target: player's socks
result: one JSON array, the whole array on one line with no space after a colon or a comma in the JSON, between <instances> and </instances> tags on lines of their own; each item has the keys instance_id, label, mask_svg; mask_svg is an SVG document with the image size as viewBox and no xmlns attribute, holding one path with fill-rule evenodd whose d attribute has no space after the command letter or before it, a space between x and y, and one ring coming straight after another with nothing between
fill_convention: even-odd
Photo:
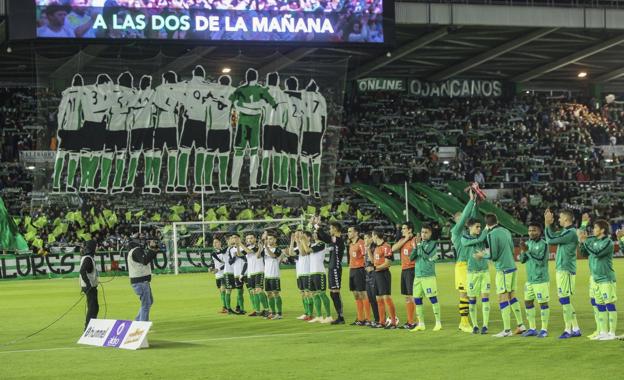
<instances>
[{"instance_id":1,"label":"player's socks","mask_svg":"<svg viewBox=\"0 0 624 380\"><path fill-rule=\"evenodd\" d=\"M75 176L77 171L78 165L79 155L74 153L70 153L69 155L68 162L67 178L66 185L69 187L74 187Z\"/></svg>"},{"instance_id":2,"label":"player's socks","mask_svg":"<svg viewBox=\"0 0 624 380\"><path fill-rule=\"evenodd\" d=\"M289 160L287 155L283 154L281 157L281 165L280 182L280 186L284 188L287 187L289 176Z\"/></svg>"},{"instance_id":3,"label":"player's socks","mask_svg":"<svg viewBox=\"0 0 624 380\"><path fill-rule=\"evenodd\" d=\"M340 293L334 292L330 292L330 295L332 299L334 306L339 318L343 317L343 307L340 295Z\"/></svg>"},{"instance_id":4,"label":"player's socks","mask_svg":"<svg viewBox=\"0 0 624 380\"><path fill-rule=\"evenodd\" d=\"M180 187L186 187L187 183L187 176L189 160L190 150L192 149L183 148L185 149L180 149L177 165L177 185Z\"/></svg>"},{"instance_id":5,"label":"player's socks","mask_svg":"<svg viewBox=\"0 0 624 380\"><path fill-rule=\"evenodd\" d=\"M86 186L89 188L94 188L95 186L96 173L100 164L100 160L101 156L99 152L97 153L90 153L88 163L88 177Z\"/></svg>"},{"instance_id":6,"label":"player's socks","mask_svg":"<svg viewBox=\"0 0 624 380\"><path fill-rule=\"evenodd\" d=\"M364 317L366 321L370 321L371 319L371 305L368 299L368 298L364 300L363 301Z\"/></svg>"},{"instance_id":7,"label":"player's socks","mask_svg":"<svg viewBox=\"0 0 624 380\"><path fill-rule=\"evenodd\" d=\"M605 306L607 307L606 308L608 313L609 333L615 335L615 334L617 327L617 313L615 305L616 304L610 303Z\"/></svg>"},{"instance_id":8,"label":"player's socks","mask_svg":"<svg viewBox=\"0 0 624 380\"><path fill-rule=\"evenodd\" d=\"M194 172L194 186L204 186L204 162L205 156L204 149L195 149Z\"/></svg>"},{"instance_id":9,"label":"player's socks","mask_svg":"<svg viewBox=\"0 0 624 380\"><path fill-rule=\"evenodd\" d=\"M153 172L154 152L152 151L146 151L144 154L144 187L149 187L149 186L151 182L151 176ZM134 178L132 178L128 177L128 181L130 181L134 182ZM138 164L138 156L137 158L137 166Z\"/></svg>"},{"instance_id":10,"label":"player's socks","mask_svg":"<svg viewBox=\"0 0 624 380\"><path fill-rule=\"evenodd\" d=\"M422 298L414 298L415 309L419 322L419 324L424 324L424 311L423 302Z\"/></svg>"},{"instance_id":11,"label":"player's socks","mask_svg":"<svg viewBox=\"0 0 624 380\"><path fill-rule=\"evenodd\" d=\"M469 314L472 324L473 328L478 326L477 311L476 299L470 299L469 302Z\"/></svg>"},{"instance_id":12,"label":"player's socks","mask_svg":"<svg viewBox=\"0 0 624 380\"><path fill-rule=\"evenodd\" d=\"M548 329L548 326L550 314L550 309L548 305L540 305L541 328L541 329L545 331L549 330Z\"/></svg>"},{"instance_id":13,"label":"player's socks","mask_svg":"<svg viewBox=\"0 0 624 380\"><path fill-rule=\"evenodd\" d=\"M407 323L411 325L414 324L415 306L414 302L411 299L406 302L407 319Z\"/></svg>"},{"instance_id":14,"label":"player's socks","mask_svg":"<svg viewBox=\"0 0 624 380\"><path fill-rule=\"evenodd\" d=\"M510 307L513 312L515 318L517 322L518 327L519 326L523 325L523 321L520 304L517 299L515 297L511 299L510 303Z\"/></svg>"},{"instance_id":15,"label":"player's socks","mask_svg":"<svg viewBox=\"0 0 624 380\"><path fill-rule=\"evenodd\" d=\"M250 151L250 159L249 163L250 171L250 187L253 188L257 187L258 183L258 173L260 165L258 153L258 149L253 147Z\"/></svg>"},{"instance_id":16,"label":"player's socks","mask_svg":"<svg viewBox=\"0 0 624 380\"><path fill-rule=\"evenodd\" d=\"M313 161L312 168L313 174L312 179L313 189L315 193L320 193L320 177L321 163L321 159L319 158L314 158Z\"/></svg>"},{"instance_id":17,"label":"player's socks","mask_svg":"<svg viewBox=\"0 0 624 380\"><path fill-rule=\"evenodd\" d=\"M226 309L230 310L231 308L231 293L225 292L224 297L225 305Z\"/></svg>"},{"instance_id":18,"label":"player's socks","mask_svg":"<svg viewBox=\"0 0 624 380\"><path fill-rule=\"evenodd\" d=\"M203 185L212 186L212 176L214 168L214 163L215 155L210 153L206 153L204 158L203 165Z\"/></svg>"},{"instance_id":19,"label":"player's socks","mask_svg":"<svg viewBox=\"0 0 624 380\"><path fill-rule=\"evenodd\" d=\"M241 310L244 310L244 304L243 289L238 289L237 292L237 306L239 306Z\"/></svg>"},{"instance_id":20,"label":"player's socks","mask_svg":"<svg viewBox=\"0 0 624 380\"><path fill-rule=\"evenodd\" d=\"M379 319L378 323L384 325L385 323L385 303L383 299L381 299L377 301L379 313Z\"/></svg>"},{"instance_id":21,"label":"player's socks","mask_svg":"<svg viewBox=\"0 0 624 380\"><path fill-rule=\"evenodd\" d=\"M80 181L79 186L81 190L85 188L86 187L86 183L88 176L88 171L89 159L87 155L88 154L82 153L80 155L79 163L81 176L80 174Z\"/></svg>"},{"instance_id":22,"label":"player's socks","mask_svg":"<svg viewBox=\"0 0 624 380\"><path fill-rule=\"evenodd\" d=\"M483 321L483 326L485 327L489 326L490 307L490 303L489 298L482 298L482 311L483 317L482 315Z\"/></svg>"},{"instance_id":23,"label":"player's socks","mask_svg":"<svg viewBox=\"0 0 624 380\"><path fill-rule=\"evenodd\" d=\"M459 306L460 322L460 326L468 326L470 325L469 320L469 300L467 297L461 296L460 295Z\"/></svg>"},{"instance_id":24,"label":"player's socks","mask_svg":"<svg viewBox=\"0 0 624 380\"><path fill-rule=\"evenodd\" d=\"M573 331L577 331L579 330L579 326L577 318L575 309L571 303L569 305L569 315L570 321L572 328Z\"/></svg>"},{"instance_id":25,"label":"player's socks","mask_svg":"<svg viewBox=\"0 0 624 380\"><path fill-rule=\"evenodd\" d=\"M225 292L221 291L220 292L220 299L222 303L222 307L225 309L227 309L227 307L225 299Z\"/></svg>"},{"instance_id":26,"label":"player's socks","mask_svg":"<svg viewBox=\"0 0 624 380\"><path fill-rule=\"evenodd\" d=\"M595 298L591 298L591 300L590 300L594 314L594 317L596 325L596 330L594 331L598 332L599 328L599 313L597 305L595 301Z\"/></svg>"},{"instance_id":27,"label":"player's socks","mask_svg":"<svg viewBox=\"0 0 624 380\"><path fill-rule=\"evenodd\" d=\"M121 152L123 153L118 153L115 157L115 174L113 180L113 189L121 189L122 187L123 176L125 169L125 163L126 161L125 156L125 152Z\"/></svg>"},{"instance_id":28,"label":"player's socks","mask_svg":"<svg viewBox=\"0 0 624 380\"><path fill-rule=\"evenodd\" d=\"M305 157L307 158L301 158L300 167L301 171L302 185L302 190L309 190L309 158Z\"/></svg>"},{"instance_id":29,"label":"player's socks","mask_svg":"<svg viewBox=\"0 0 624 380\"><path fill-rule=\"evenodd\" d=\"M510 318L511 320L511 311L509 306L509 302L505 301L500 303L500 308L503 321L504 329L505 331L510 330L511 323Z\"/></svg>"},{"instance_id":30,"label":"player's socks","mask_svg":"<svg viewBox=\"0 0 624 380\"><path fill-rule=\"evenodd\" d=\"M358 321L362 321L364 320L363 301L359 299L357 299L356 301L355 299L356 307L356 311L357 317L356 317Z\"/></svg>"},{"instance_id":31,"label":"player's socks","mask_svg":"<svg viewBox=\"0 0 624 380\"><path fill-rule=\"evenodd\" d=\"M266 292L262 291L261 291L259 295L261 305L262 305L263 310L268 310L269 308L268 298Z\"/></svg>"},{"instance_id":32,"label":"player's socks","mask_svg":"<svg viewBox=\"0 0 624 380\"><path fill-rule=\"evenodd\" d=\"M54 168L53 181L53 189L58 190L56 191L60 190L60 186L61 174L63 169L64 163L64 159L66 154L64 152L58 151L56 156Z\"/></svg>"},{"instance_id":33,"label":"player's socks","mask_svg":"<svg viewBox=\"0 0 624 380\"><path fill-rule=\"evenodd\" d=\"M261 179L260 184L263 185L268 185L269 173L269 167L271 160L271 151L262 150L262 154L261 173Z\"/></svg>"},{"instance_id":34,"label":"player's socks","mask_svg":"<svg viewBox=\"0 0 624 380\"><path fill-rule=\"evenodd\" d=\"M274 154L272 157L272 170L273 174L272 183L275 185L279 185L281 181L280 182L281 172L281 156L278 154ZM268 168L267 170L267 185L268 183Z\"/></svg>"},{"instance_id":35,"label":"player's socks","mask_svg":"<svg viewBox=\"0 0 624 380\"><path fill-rule=\"evenodd\" d=\"M279 294L276 298L276 306L277 312L280 316L282 313L282 298Z\"/></svg>"},{"instance_id":36,"label":"player's socks","mask_svg":"<svg viewBox=\"0 0 624 380\"><path fill-rule=\"evenodd\" d=\"M536 313L535 306L533 305L526 305L525 309L526 311L527 318L529 325L529 329L534 330L536 329Z\"/></svg>"},{"instance_id":37,"label":"player's socks","mask_svg":"<svg viewBox=\"0 0 624 380\"><path fill-rule=\"evenodd\" d=\"M219 154L218 158L219 160L219 179L220 189L225 189L227 186L227 182L228 178L227 171L229 163L229 154ZM211 174L209 178L212 178Z\"/></svg>"},{"instance_id":38,"label":"player's socks","mask_svg":"<svg viewBox=\"0 0 624 380\"><path fill-rule=\"evenodd\" d=\"M107 189L109 185L109 181L110 175L112 169L113 157L113 153L103 153L101 161L101 169L100 178L99 189Z\"/></svg>"},{"instance_id":39,"label":"player's socks","mask_svg":"<svg viewBox=\"0 0 624 380\"><path fill-rule=\"evenodd\" d=\"M274 297L268 297L268 302L270 309L273 315L274 314L276 313L276 301Z\"/></svg>"},{"instance_id":40,"label":"player's socks","mask_svg":"<svg viewBox=\"0 0 624 380\"><path fill-rule=\"evenodd\" d=\"M321 308L321 297L318 293L313 296L313 301L315 313L316 317L327 317L324 315L322 315Z\"/></svg>"},{"instance_id":41,"label":"player's socks","mask_svg":"<svg viewBox=\"0 0 624 380\"><path fill-rule=\"evenodd\" d=\"M290 184L290 188L298 188L297 164L297 160L296 156L290 155L289 160L289 164Z\"/></svg>"},{"instance_id":42,"label":"player's socks","mask_svg":"<svg viewBox=\"0 0 624 380\"><path fill-rule=\"evenodd\" d=\"M133 152L132 154L131 152L129 163L128 172L125 185L127 187L133 187L135 182L136 173L137 171L140 154L140 152ZM145 156L145 160L147 160L147 156ZM150 159L150 164L151 162L151 157ZM147 162L146 165L147 167Z\"/></svg>"},{"instance_id":43,"label":"player's socks","mask_svg":"<svg viewBox=\"0 0 624 380\"><path fill-rule=\"evenodd\" d=\"M232 167L231 182L231 186L235 188L239 188L239 180L242 168L244 155L244 151L240 149L235 149L235 153L233 159Z\"/></svg>"},{"instance_id":44,"label":"player's socks","mask_svg":"<svg viewBox=\"0 0 624 380\"><path fill-rule=\"evenodd\" d=\"M177 151L168 151L167 162L167 172L168 176L167 181L167 188L174 188L175 184L177 168ZM159 175L153 180L159 180Z\"/></svg>"},{"instance_id":45,"label":"player's socks","mask_svg":"<svg viewBox=\"0 0 624 380\"><path fill-rule=\"evenodd\" d=\"M391 298L387 298L386 301L385 301L389 311L390 319L391 317L392 324L396 324L396 309L393 301Z\"/></svg>"},{"instance_id":46,"label":"player's socks","mask_svg":"<svg viewBox=\"0 0 624 380\"><path fill-rule=\"evenodd\" d=\"M599 310L599 333L602 334L606 333L609 329L608 328L609 318L607 310L606 305L599 305L601 304L597 305Z\"/></svg>"},{"instance_id":47,"label":"player's socks","mask_svg":"<svg viewBox=\"0 0 624 380\"><path fill-rule=\"evenodd\" d=\"M438 302L437 297L431 297L429 299L432 304L433 311L436 323L436 327L437 326L441 324L441 310L440 305Z\"/></svg>"},{"instance_id":48,"label":"player's socks","mask_svg":"<svg viewBox=\"0 0 624 380\"><path fill-rule=\"evenodd\" d=\"M327 318L331 316L330 302L329 298L325 292L323 292L320 294L320 298L322 302Z\"/></svg>"},{"instance_id":49,"label":"player's socks","mask_svg":"<svg viewBox=\"0 0 624 380\"><path fill-rule=\"evenodd\" d=\"M571 315L569 306L569 297L563 297L559 299L559 301L562 306L562 311L564 322L564 327L565 331L570 332L571 330L571 326L570 315Z\"/></svg>"}]
</instances>

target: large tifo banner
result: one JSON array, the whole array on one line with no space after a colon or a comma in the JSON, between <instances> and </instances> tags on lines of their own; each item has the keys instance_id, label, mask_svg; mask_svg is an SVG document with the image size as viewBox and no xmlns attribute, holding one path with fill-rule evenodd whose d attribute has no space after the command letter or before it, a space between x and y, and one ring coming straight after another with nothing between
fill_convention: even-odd
<instances>
[{"instance_id":1,"label":"large tifo banner","mask_svg":"<svg viewBox=\"0 0 624 380\"><path fill-rule=\"evenodd\" d=\"M167 71L158 79L145 74L137 78L129 70L112 79L107 73L98 74L94 83L87 83L80 74L74 75L71 85L63 91L58 110L58 148L53 179L53 191L58 192L88 192L106 194L140 191L144 194L187 193L239 192L241 186L241 174L246 168L250 191L274 190L320 197L320 186L323 138L328 124L328 105L314 78L302 84L295 75L281 80L277 72L269 73L262 84L255 69L247 69L241 85L235 87L230 75L223 75L215 81L206 80L203 66L196 66L189 80L180 81L176 72ZM242 165L248 157L248 166Z\"/></svg>"},{"instance_id":2,"label":"large tifo banner","mask_svg":"<svg viewBox=\"0 0 624 380\"><path fill-rule=\"evenodd\" d=\"M292 41L338 43L384 43L384 12L382 0L163 0L35 0L38 27L35 35L39 38L165 39L260 41Z\"/></svg>"}]
</instances>

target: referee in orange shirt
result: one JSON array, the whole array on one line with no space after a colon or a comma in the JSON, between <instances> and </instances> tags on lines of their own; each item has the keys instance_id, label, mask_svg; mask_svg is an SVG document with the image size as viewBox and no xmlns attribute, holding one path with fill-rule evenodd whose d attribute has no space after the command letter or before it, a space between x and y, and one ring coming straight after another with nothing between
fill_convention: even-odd
<instances>
[{"instance_id":1,"label":"referee in orange shirt","mask_svg":"<svg viewBox=\"0 0 624 380\"><path fill-rule=\"evenodd\" d=\"M349 248L349 253L348 258L350 270L349 275L349 289L353 294L355 299L357 314L356 321L351 324L357 326L365 326L370 319L370 311L366 289L365 253L365 248L364 241L359 237L359 228L354 226L348 228L347 233Z\"/></svg>"},{"instance_id":2,"label":"referee in orange shirt","mask_svg":"<svg viewBox=\"0 0 624 380\"><path fill-rule=\"evenodd\" d=\"M410 330L416 326L414 318L415 314L415 306L412 294L413 294L413 286L415 274L414 269L415 265L415 261L411 261L409 257L412 251L415 247L413 241L413 227L406 222L402 223L401 230L402 238L395 243L392 247L392 252L400 252L401 266L401 294L405 296L405 300L407 313L407 322L401 327Z\"/></svg>"}]
</instances>

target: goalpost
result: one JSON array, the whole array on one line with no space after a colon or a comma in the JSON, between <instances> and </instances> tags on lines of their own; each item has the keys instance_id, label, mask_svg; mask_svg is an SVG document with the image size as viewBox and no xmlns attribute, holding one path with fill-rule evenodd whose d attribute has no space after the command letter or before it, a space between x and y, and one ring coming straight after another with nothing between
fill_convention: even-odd
<instances>
[{"instance_id":1,"label":"goalpost","mask_svg":"<svg viewBox=\"0 0 624 380\"><path fill-rule=\"evenodd\" d=\"M245 220L209 221L198 221L176 222L172 223L171 235L174 273L179 274L181 260L180 255L182 250L195 249L202 251L212 251L212 242L215 237L220 239L223 247L227 247L226 237L234 233L238 234L241 238L244 245L245 234L254 234L258 240L263 232L268 229L273 229L278 231L278 246L283 247L287 247L290 243L289 233L305 226L306 221L304 216L296 218Z\"/></svg>"}]
</instances>

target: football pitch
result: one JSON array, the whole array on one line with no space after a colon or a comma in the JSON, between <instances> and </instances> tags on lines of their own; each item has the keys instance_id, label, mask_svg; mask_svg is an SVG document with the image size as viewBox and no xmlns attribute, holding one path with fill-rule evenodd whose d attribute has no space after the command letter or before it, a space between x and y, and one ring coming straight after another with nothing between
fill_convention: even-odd
<instances>
[{"instance_id":1,"label":"football pitch","mask_svg":"<svg viewBox=\"0 0 624 380\"><path fill-rule=\"evenodd\" d=\"M302 304L295 282L295 270L282 270L282 294L284 301L284 319L271 321L252 317L219 314L220 302L212 274L159 275L152 280L154 300L151 316L154 331L149 334L150 348L138 352L76 345L84 323L84 300L59 322L32 338L9 346L0 346L1 379L76 379L80 378L111 379L324 379L369 379L419 377L431 379L548 378L569 379L613 378L619 373L624 341L596 342L585 338L594 330L595 324L588 296L588 278L587 261L579 259L576 292L573 301L584 337L565 340L557 339L563 325L561 308L557 301L552 261L551 267L551 305L550 336L546 339L514 337L499 339L491 337L503 328L497 303L492 301L490 335L472 335L458 331L457 295L453 287L453 263L437 264L439 297L442 307L443 331L431 332L434 323L430 304L425 300L427 331L386 330L344 325L337 326L306 323L295 319L302 314ZM78 279L10 281L0 282L0 344L25 336L45 326L67 310L79 297ZM100 287L100 318L121 319L133 319L140 305L126 277L117 277L104 285L107 306ZM400 267L394 266L393 271L393 297L401 323L405 322L405 308L399 285ZM342 294L348 324L355 319L353 296L344 288ZM624 260L615 260L615 272L624 274ZM519 265L519 288L524 284L524 267ZM348 284L348 268L343 271L343 284ZM622 300L624 290L620 287L617 294ZM252 309L245 294L246 309Z\"/></svg>"}]
</instances>

